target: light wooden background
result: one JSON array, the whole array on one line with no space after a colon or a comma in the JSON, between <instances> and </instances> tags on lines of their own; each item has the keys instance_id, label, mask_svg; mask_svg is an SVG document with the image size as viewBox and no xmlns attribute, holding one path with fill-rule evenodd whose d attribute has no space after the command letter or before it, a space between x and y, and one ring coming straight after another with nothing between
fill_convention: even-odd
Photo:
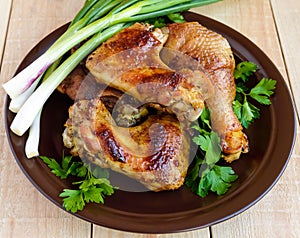
<instances>
[{"instance_id":1,"label":"light wooden background","mask_svg":"<svg viewBox=\"0 0 300 238\"><path fill-rule=\"evenodd\" d=\"M298 137L291 160L284 174L276 185L262 200L245 212L223 223L204 229L178 234L156 235L136 234L117 231L93 225L68 214L54 205L38 192L23 175L12 156L5 136L3 109L5 94L1 87L0 92L1 118L0 123L0 237L27 238L47 237L60 238L68 237L121 238L173 238L177 237L190 238L247 238L300 237L300 149ZM197 12L218 20L236 29L256 43L273 61L282 73L291 89L298 111L300 106L300 72L299 68L300 56L300 0L225 0L219 3L194 9ZM77 10L82 6L84 0L45 0L41 1L29 0L0 0L0 65L1 75L0 84L10 79L19 63L28 51L43 37L72 18Z\"/></svg>"}]
</instances>

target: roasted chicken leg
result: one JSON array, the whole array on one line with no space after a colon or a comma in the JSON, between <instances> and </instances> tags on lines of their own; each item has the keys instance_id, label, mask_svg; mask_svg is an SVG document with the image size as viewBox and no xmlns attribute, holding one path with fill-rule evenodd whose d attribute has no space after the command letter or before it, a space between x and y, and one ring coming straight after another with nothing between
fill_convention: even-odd
<instances>
[{"instance_id":1,"label":"roasted chicken leg","mask_svg":"<svg viewBox=\"0 0 300 238\"><path fill-rule=\"evenodd\" d=\"M233 111L232 106L236 91L233 73L235 66L235 62L231 48L226 39L219 34L204 27L197 22L189 22L185 23L175 23L168 26L169 32L169 36L165 46L168 50L162 51L162 59L169 67L178 69L190 67L192 70L199 65L210 75L214 88L214 94L205 101L211 113L211 121L213 130L217 132L221 138L222 151L226 154L225 159L229 162L239 158L240 154L248 151L248 139L242 130L242 126ZM178 51L191 57L197 62L197 64L184 61L183 57L178 58L178 54L174 54L174 50Z\"/></svg>"}]
</instances>

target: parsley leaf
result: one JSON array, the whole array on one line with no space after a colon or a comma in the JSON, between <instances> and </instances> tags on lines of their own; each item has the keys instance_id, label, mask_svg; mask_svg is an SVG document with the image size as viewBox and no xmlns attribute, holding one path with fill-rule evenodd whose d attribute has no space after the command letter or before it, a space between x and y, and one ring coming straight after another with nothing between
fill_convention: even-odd
<instances>
[{"instance_id":1,"label":"parsley leaf","mask_svg":"<svg viewBox=\"0 0 300 238\"><path fill-rule=\"evenodd\" d=\"M102 203L102 204L104 203L104 199L102 195L103 191L103 189L93 185L94 186L90 186L83 194L84 194L84 198L85 202L90 203L88 202Z\"/></svg>"},{"instance_id":2,"label":"parsley leaf","mask_svg":"<svg viewBox=\"0 0 300 238\"><path fill-rule=\"evenodd\" d=\"M97 178L104 178L108 179L109 177L109 171L105 169L103 169L100 167L96 166L94 170L92 172L93 176Z\"/></svg>"},{"instance_id":3,"label":"parsley leaf","mask_svg":"<svg viewBox=\"0 0 300 238\"><path fill-rule=\"evenodd\" d=\"M276 85L276 81L275 80L263 78L254 88L253 87L248 95L257 101L261 104L266 105L270 105L271 103L270 99L269 98L273 93L274 95L274 90Z\"/></svg>"},{"instance_id":4,"label":"parsley leaf","mask_svg":"<svg viewBox=\"0 0 300 238\"><path fill-rule=\"evenodd\" d=\"M64 189L62 193L58 196L62 197L66 197L63 200L63 206L67 209L65 210L70 211L74 213L78 211L78 210L80 211L84 209L85 203L83 197L82 191L80 190L76 190Z\"/></svg>"},{"instance_id":5,"label":"parsley leaf","mask_svg":"<svg viewBox=\"0 0 300 238\"><path fill-rule=\"evenodd\" d=\"M229 167L214 165L211 169L207 169L203 172L198 186L197 193L199 196L203 197L207 196L207 195L209 191L216 192L218 196L219 195L222 195L226 193L231 186L231 183L235 181L238 177L235 173L231 167Z\"/></svg>"},{"instance_id":6,"label":"parsley leaf","mask_svg":"<svg viewBox=\"0 0 300 238\"><path fill-rule=\"evenodd\" d=\"M219 137L216 133L212 131L210 137L210 139L208 147L206 151L206 156L205 154L206 159L206 163L209 165L212 165L216 163L220 160L221 156L220 138Z\"/></svg>"},{"instance_id":7,"label":"parsley leaf","mask_svg":"<svg viewBox=\"0 0 300 238\"><path fill-rule=\"evenodd\" d=\"M157 18L153 18L145 21L144 22L154 26L154 28L162 28L166 26L167 25L166 20L166 18L162 17L155 17Z\"/></svg>"},{"instance_id":8,"label":"parsley leaf","mask_svg":"<svg viewBox=\"0 0 300 238\"><path fill-rule=\"evenodd\" d=\"M219 195L226 193L231 186L231 183L235 181L238 177L234 172L231 167L225 167L216 165L221 158L221 154L220 139L218 135L211 130L210 121L209 110L206 108L202 113L199 120L199 125L192 127L199 132L199 135L193 138L193 142L199 146L199 150L202 157L197 154L194 160L190 167L187 175L185 181L186 186L190 188L192 192L193 192L202 197L208 196L209 191L215 192Z\"/></svg>"},{"instance_id":9,"label":"parsley leaf","mask_svg":"<svg viewBox=\"0 0 300 238\"><path fill-rule=\"evenodd\" d=\"M211 132L209 136L208 135L204 135L204 136L200 134L199 136L193 138L193 142L198 145L201 149L201 150L205 151L206 163L209 165L213 164L219 161L221 153L220 143L220 139L218 135L214 132Z\"/></svg>"},{"instance_id":10,"label":"parsley leaf","mask_svg":"<svg viewBox=\"0 0 300 238\"><path fill-rule=\"evenodd\" d=\"M154 26L154 28L162 28L166 26L168 22L172 22L181 23L186 21L181 13L171 13L173 14L168 14L165 18L164 16L160 17L157 17L149 19L143 22L150 24Z\"/></svg>"},{"instance_id":11,"label":"parsley leaf","mask_svg":"<svg viewBox=\"0 0 300 238\"><path fill-rule=\"evenodd\" d=\"M255 100L259 103L263 105L271 105L270 97L274 92L276 85L276 81L271 79L262 78L257 85L256 85L250 90L245 84L248 80L249 76L250 76L257 70L257 66L253 63L249 62L243 62L238 64L235 71L234 76L236 80L236 96L233 102L233 109L243 127L247 129L252 124L254 120L260 118L260 110L248 100L249 97ZM241 79L241 81L237 80Z\"/></svg>"},{"instance_id":12,"label":"parsley leaf","mask_svg":"<svg viewBox=\"0 0 300 238\"><path fill-rule=\"evenodd\" d=\"M260 116L259 109L252 104L245 100L242 105L238 100L235 100L233 103L233 109L239 120L244 128L249 128L249 127L254 120L254 119L258 119Z\"/></svg>"},{"instance_id":13,"label":"parsley leaf","mask_svg":"<svg viewBox=\"0 0 300 238\"><path fill-rule=\"evenodd\" d=\"M66 177L72 172L68 169L68 165L70 161L70 157L63 157L62 162L62 166L54 159L53 158L49 158L45 156L40 156L40 157L46 165L47 164L50 169L52 169L51 172L62 179L68 178Z\"/></svg>"},{"instance_id":14,"label":"parsley leaf","mask_svg":"<svg viewBox=\"0 0 300 238\"><path fill-rule=\"evenodd\" d=\"M200 179L196 193L198 195L201 197L203 197L207 196L211 188L211 185L210 170L208 169L204 171L203 172L201 176L201 179Z\"/></svg>"},{"instance_id":15,"label":"parsley leaf","mask_svg":"<svg viewBox=\"0 0 300 238\"><path fill-rule=\"evenodd\" d=\"M206 107L205 107L202 112L200 116L202 126L204 126L202 127L208 131L212 130L211 129L210 120L210 112L208 108Z\"/></svg>"},{"instance_id":16,"label":"parsley leaf","mask_svg":"<svg viewBox=\"0 0 300 238\"><path fill-rule=\"evenodd\" d=\"M215 165L211 171L211 190L219 195L221 195L227 192L227 191L231 186L231 182L235 181L238 177L235 173L231 167L223 167Z\"/></svg>"},{"instance_id":17,"label":"parsley leaf","mask_svg":"<svg viewBox=\"0 0 300 238\"><path fill-rule=\"evenodd\" d=\"M196 154L194 161L193 160L193 165L189 171L188 175L187 173L185 184L189 187L191 187L193 192L196 192L196 189L192 188L194 184L194 181L198 181L196 180L199 179L200 166L204 163L203 159L202 159L197 155Z\"/></svg>"},{"instance_id":18,"label":"parsley leaf","mask_svg":"<svg viewBox=\"0 0 300 238\"><path fill-rule=\"evenodd\" d=\"M167 17L173 22L177 23L181 23L185 22L185 20L182 14L178 13L170 13L172 14L168 14Z\"/></svg>"},{"instance_id":19,"label":"parsley leaf","mask_svg":"<svg viewBox=\"0 0 300 238\"><path fill-rule=\"evenodd\" d=\"M82 162L74 161L72 156L63 156L61 166L54 158L49 158L45 156L39 156L52 170L50 171L62 179L66 179L68 175L72 175L80 178L84 178L83 180L71 183L74 185L78 185L78 189L64 189L62 193L61 192L59 196L63 198L63 205L67 211L75 212L83 210L84 206L88 203L92 202L99 203L104 203L104 197L105 195L109 196L113 194L116 188L111 185L108 179L109 177L108 171L103 169L99 167L92 169L90 165L87 165Z\"/></svg>"},{"instance_id":20,"label":"parsley leaf","mask_svg":"<svg viewBox=\"0 0 300 238\"><path fill-rule=\"evenodd\" d=\"M85 177L87 175L88 171L87 167L83 164L81 163L80 162L77 166L75 161L73 164L76 165L76 169L75 173L71 175L73 175L79 177Z\"/></svg>"},{"instance_id":21,"label":"parsley leaf","mask_svg":"<svg viewBox=\"0 0 300 238\"><path fill-rule=\"evenodd\" d=\"M210 139L209 136L205 135L206 136L200 135L197 137L195 137L193 138L193 142L199 146L203 151L207 151L210 143Z\"/></svg>"},{"instance_id":22,"label":"parsley leaf","mask_svg":"<svg viewBox=\"0 0 300 238\"><path fill-rule=\"evenodd\" d=\"M249 79L247 78L252 75L257 69L257 65L251 62L244 61L244 62L239 63L236 67L235 71L234 72L234 78L237 79L242 79L244 83L245 82Z\"/></svg>"}]
</instances>

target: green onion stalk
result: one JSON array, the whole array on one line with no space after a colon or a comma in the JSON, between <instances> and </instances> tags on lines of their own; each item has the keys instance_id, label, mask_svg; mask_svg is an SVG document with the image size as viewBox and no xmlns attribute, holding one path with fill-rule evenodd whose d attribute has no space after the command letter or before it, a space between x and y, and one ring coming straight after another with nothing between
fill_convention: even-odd
<instances>
[{"instance_id":1,"label":"green onion stalk","mask_svg":"<svg viewBox=\"0 0 300 238\"><path fill-rule=\"evenodd\" d=\"M17 113L11 125L11 130L16 134L20 136L24 134L30 127L33 134L39 134L39 126L34 127L33 123L39 123L41 112L44 104L56 88L73 69L89 54L102 43L125 27L138 21L144 21L153 18L188 10L192 8L220 1L221 0L173 0L169 1L157 0L128 0L124 1L120 0L87 0L82 8L75 17L64 34L42 55L31 64L2 86L12 100L10 107L12 111ZM90 39L63 62L61 62L64 55L75 46L86 40ZM28 155L38 154L37 149L34 153L29 153L34 149L29 149ZM43 77L42 83L38 86L39 82ZM29 145L28 148L33 148Z\"/></svg>"},{"instance_id":2,"label":"green onion stalk","mask_svg":"<svg viewBox=\"0 0 300 238\"><path fill-rule=\"evenodd\" d=\"M55 69L60 62L61 57L69 50L81 42L78 42L67 49L63 53L57 54L52 53L57 51L61 46L60 42L66 42L77 32L88 24L90 24L93 19L102 17L116 6L122 2L121 0L114 0L98 1L93 0L82 8L87 11L85 16L81 17L82 13L81 11L76 15L75 20L72 21L68 29L43 55L38 58L31 64L9 81L3 85L3 87L12 100L22 94L29 89L29 90L36 80L40 80L42 73L46 71L55 61L57 61L56 66L52 67L52 70ZM96 33L102 30L101 29L95 32Z\"/></svg>"},{"instance_id":3,"label":"green onion stalk","mask_svg":"<svg viewBox=\"0 0 300 238\"><path fill-rule=\"evenodd\" d=\"M24 134L26 130L30 127L28 139L25 146L25 152L27 157L30 158L39 155L38 150L38 142L40 131L39 127L40 123L41 111L44 104L49 97L62 81L65 78L70 74L73 70L86 56L86 51L92 51L100 44L108 39L122 29L126 27L126 24L120 23L95 35L76 51L55 70L52 73L49 77L45 79L41 85L37 88L22 107L15 117L10 127L10 128L15 134L20 135ZM34 117L30 115L37 115Z\"/></svg>"},{"instance_id":4,"label":"green onion stalk","mask_svg":"<svg viewBox=\"0 0 300 238\"><path fill-rule=\"evenodd\" d=\"M39 146L40 130L40 123L42 108L38 113L29 129L29 135L26 142L25 147L25 153L28 159L39 155L38 146ZM44 82L55 70L60 64L62 57L53 63L47 70L45 74L41 75L37 81L30 86L30 88L20 95L12 100L11 100L9 109L14 112L18 112L21 107L33 92L42 77ZM82 19L95 4L99 0L87 0L84 6L78 13L70 24L68 30L75 24Z\"/></svg>"},{"instance_id":5,"label":"green onion stalk","mask_svg":"<svg viewBox=\"0 0 300 238\"><path fill-rule=\"evenodd\" d=\"M136 0L118 1L104 1L98 1L107 6L115 5L112 3L119 3L104 16L80 29L76 27L78 23L74 24L70 29L41 56L12 79L3 85L4 89L11 98L13 98L22 93L29 88L32 83L54 62L62 56L73 47L88 38L100 31L119 23L129 22L145 20L147 19L190 9L191 7L195 7L210 3L220 1L218 0L199 0L195 1L179 0L168 1L156 0L146 0L140 1Z\"/></svg>"},{"instance_id":6,"label":"green onion stalk","mask_svg":"<svg viewBox=\"0 0 300 238\"><path fill-rule=\"evenodd\" d=\"M106 13L122 1L118 0L113 1L109 4L104 4L97 0L88 0L86 4L75 17L69 26L68 31L59 38L56 43L72 33L79 29L83 26L87 24L100 17ZM61 57L52 64L43 75L42 75L23 93L12 99L10 103L9 109L13 112L17 113L36 88L40 80L43 78L43 82L52 74L59 65L61 61L62 57ZM42 109L41 109L36 116L33 121L29 129L29 135L26 141L25 148L25 153L28 159L39 155L39 151L38 149L39 145L40 133L40 121L41 117Z\"/></svg>"}]
</instances>

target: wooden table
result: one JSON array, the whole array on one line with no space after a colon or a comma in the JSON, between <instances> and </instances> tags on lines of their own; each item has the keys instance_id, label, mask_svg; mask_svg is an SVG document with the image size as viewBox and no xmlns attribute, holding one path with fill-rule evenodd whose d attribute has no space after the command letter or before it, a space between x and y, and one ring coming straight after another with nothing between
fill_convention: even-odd
<instances>
[{"instance_id":1,"label":"wooden table","mask_svg":"<svg viewBox=\"0 0 300 238\"><path fill-rule=\"evenodd\" d=\"M122 232L93 225L70 215L54 205L36 190L23 174L17 165L10 150L6 137L3 119L3 109L5 94L2 88L0 88L0 103L1 107L0 128L0 205L0 237L26 238L47 237L63 238L76 237L80 238L87 237L103 238L112 237L126 238L151 237L181 237L186 238L199 237L230 238L253 237L257 238L284 237L300 237L300 158L299 131L297 131L297 139L290 163L278 183L262 200L245 212L227 221L211 227L186 233L159 235L151 235ZM272 60L281 72L290 87L298 110L300 106L300 72L299 68L300 56L300 0L225 0L219 3L192 10L222 22L237 30L255 42ZM45 0L41 1L27 0L0 0L0 42L1 84L10 79L19 63L28 51L42 38L50 32L71 19L84 2L83 0Z\"/></svg>"}]
</instances>

